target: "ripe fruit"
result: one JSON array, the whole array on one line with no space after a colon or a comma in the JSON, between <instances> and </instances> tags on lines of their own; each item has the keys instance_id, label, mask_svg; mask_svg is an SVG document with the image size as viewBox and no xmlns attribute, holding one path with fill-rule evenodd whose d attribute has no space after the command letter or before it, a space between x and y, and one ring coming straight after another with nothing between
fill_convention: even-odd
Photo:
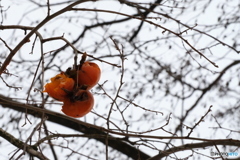
<instances>
[{"instance_id":1,"label":"ripe fruit","mask_svg":"<svg viewBox=\"0 0 240 160\"><path fill-rule=\"evenodd\" d=\"M69 116L76 118L82 117L83 116L90 112L93 107L94 103L94 99L93 95L89 92L90 89L97 84L100 78L101 72L101 71L98 65L92 62L86 61L85 63L85 60L87 55L88 54L84 53L81 60L79 64L74 63L73 68L69 67L66 71L59 74L52 78L51 77L51 82L46 84L44 92L46 92L52 97L56 99L56 100L63 101L62 112Z\"/></svg>"},{"instance_id":2,"label":"ripe fruit","mask_svg":"<svg viewBox=\"0 0 240 160\"><path fill-rule=\"evenodd\" d=\"M87 91L88 90L95 86L98 82L100 78L101 72L101 71L98 65L97 64L92 62L86 61L86 63L85 61L77 72L76 81L80 87L82 86L86 86Z\"/></svg>"},{"instance_id":3,"label":"ripe fruit","mask_svg":"<svg viewBox=\"0 0 240 160\"><path fill-rule=\"evenodd\" d=\"M76 118L82 117L83 116L90 112L93 107L94 103L94 98L92 94L87 90L79 90L77 93L70 98L65 98L63 102L62 111L64 113L69 116Z\"/></svg>"},{"instance_id":4,"label":"ripe fruit","mask_svg":"<svg viewBox=\"0 0 240 160\"><path fill-rule=\"evenodd\" d=\"M51 81L51 82L46 84L44 92L47 92L51 97L57 99L55 100L63 101L67 95L67 94L73 90L74 84L75 83L73 79L68 77L63 73L59 73L61 74L58 74L54 77L50 79Z\"/></svg>"}]
</instances>

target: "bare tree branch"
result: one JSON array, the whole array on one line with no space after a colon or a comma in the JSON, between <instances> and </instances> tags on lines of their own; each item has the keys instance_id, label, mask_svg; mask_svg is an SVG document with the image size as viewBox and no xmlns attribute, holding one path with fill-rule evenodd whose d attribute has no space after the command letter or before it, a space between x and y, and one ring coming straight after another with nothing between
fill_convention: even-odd
<instances>
[{"instance_id":1,"label":"bare tree branch","mask_svg":"<svg viewBox=\"0 0 240 160\"><path fill-rule=\"evenodd\" d=\"M106 137L107 133L103 130L108 131L101 127L100 127L80 121L76 119L48 110L47 110L29 105L24 104L14 101L9 98L5 97L1 95L0 98L0 104L5 107L9 108L25 113L25 109L29 110L28 111L27 113L36 117L42 118L42 113L44 113L48 117L48 121L50 121L67 127L78 131L87 134L85 135L97 134L101 135L105 137ZM139 157L142 159L146 159L150 157L150 156L139 150L133 146L126 143L122 141L111 139L112 135L108 135L108 145L113 148L125 154L134 159L136 159ZM105 144L105 139L101 138L97 138L95 139L104 144Z\"/></svg>"},{"instance_id":2,"label":"bare tree branch","mask_svg":"<svg viewBox=\"0 0 240 160\"><path fill-rule=\"evenodd\" d=\"M31 155L38 158L42 160L48 160L48 158L41 153L37 151L37 147L32 146L28 145L25 143L16 138L9 133L0 128L0 136L2 137L18 148L24 150Z\"/></svg>"},{"instance_id":3,"label":"bare tree branch","mask_svg":"<svg viewBox=\"0 0 240 160\"><path fill-rule=\"evenodd\" d=\"M163 151L159 154L153 157L148 159L149 160L160 160L165 157L166 157L171 154L181 151L188 150L193 150L195 148L203 148L211 146L220 145L228 145L240 147L240 141L238 140L216 140L218 141L211 142L207 142L197 143L187 144L180 146L171 148L167 150Z\"/></svg>"}]
</instances>

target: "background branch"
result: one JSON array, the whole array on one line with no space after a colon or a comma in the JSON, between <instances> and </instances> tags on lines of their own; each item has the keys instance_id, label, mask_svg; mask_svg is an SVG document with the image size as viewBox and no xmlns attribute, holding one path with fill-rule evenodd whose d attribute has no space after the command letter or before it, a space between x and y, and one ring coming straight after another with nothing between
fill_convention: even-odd
<instances>
[{"instance_id":1,"label":"background branch","mask_svg":"<svg viewBox=\"0 0 240 160\"><path fill-rule=\"evenodd\" d=\"M9 133L0 128L0 136L2 137L18 148L24 150L29 154L42 160L48 160L48 158L41 153L37 151L37 148L29 145L21 141L13 136Z\"/></svg>"},{"instance_id":2,"label":"background branch","mask_svg":"<svg viewBox=\"0 0 240 160\"><path fill-rule=\"evenodd\" d=\"M79 121L80 120L69 117L63 115L52 111L43 109L41 108L23 104L12 100L12 99L5 97L2 95L0 95L0 104L4 107L10 108L17 111L25 113L26 108L28 111L27 110L28 115L32 115L35 117L42 118L43 111L48 118L47 121L53 122L58 124L75 130L87 134L85 135L92 134L96 134L106 136L107 134L106 132L102 131L103 129L102 127L98 127L94 125ZM139 150L133 146L122 141L112 139L110 135L108 135L108 145L113 148L134 159L138 159L139 157L142 159L146 159L150 157L150 156L143 152ZM105 144L105 139L101 138L95 138L96 140Z\"/></svg>"}]
</instances>

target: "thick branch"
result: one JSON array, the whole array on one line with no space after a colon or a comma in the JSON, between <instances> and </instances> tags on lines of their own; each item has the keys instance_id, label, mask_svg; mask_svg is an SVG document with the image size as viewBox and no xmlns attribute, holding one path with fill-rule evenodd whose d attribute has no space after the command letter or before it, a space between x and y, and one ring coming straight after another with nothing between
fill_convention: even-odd
<instances>
[{"instance_id":1,"label":"thick branch","mask_svg":"<svg viewBox=\"0 0 240 160\"><path fill-rule=\"evenodd\" d=\"M1 128L0 129L0 136L2 137L18 148L24 150L24 148L26 152L35 157L37 157L42 160L46 160L49 159L42 154L43 153L38 152L36 147L33 147L26 144L13 136L7 132L5 131Z\"/></svg>"},{"instance_id":2,"label":"thick branch","mask_svg":"<svg viewBox=\"0 0 240 160\"><path fill-rule=\"evenodd\" d=\"M191 150L195 148L204 148L209 146L222 145L228 145L240 147L240 141L236 140L219 140L212 142L208 142L196 143L181 145L183 146L174 147L162 152L159 154L147 160L160 160L162 158L166 157L171 154L181 151L187 150Z\"/></svg>"},{"instance_id":3,"label":"thick branch","mask_svg":"<svg viewBox=\"0 0 240 160\"><path fill-rule=\"evenodd\" d=\"M80 120L65 116L65 115L55 112L30 105L28 105L18 102L14 101L11 99L4 96L0 95L0 104L4 107L10 108L15 110L21 112L25 113L27 108L28 112L27 113L36 117L41 118L42 118L42 113L44 113L48 117L48 121L50 121L78 131L87 134L85 135L97 134L101 136L107 136L106 129L87 123L80 121ZM112 136L108 135L108 146L109 146L118 151L134 159L145 159L150 158L150 156L141 151L137 149L133 146L122 141L111 138ZM106 139L100 138L97 137L96 140L103 143L104 144L106 143Z\"/></svg>"},{"instance_id":4,"label":"thick branch","mask_svg":"<svg viewBox=\"0 0 240 160\"><path fill-rule=\"evenodd\" d=\"M109 146L113 148L134 159L146 159L151 157L127 143L123 142L124 138L116 138L112 136L106 134L108 133L135 138L160 139L158 140L165 139L182 139L191 140L204 141L201 143L187 144L182 146L165 151L164 154L166 156L165 152L168 153L167 155L171 154L171 153L180 151L185 150L196 148L202 148L206 146L225 145L240 146L240 141L231 139L206 139L190 137L171 137L157 136L147 135L129 134L118 132L113 131L87 123L81 121L77 119L71 118L58 113L29 105L27 105L14 101L9 98L0 95L0 103L2 106L10 108L21 112L25 112L25 109L28 109L28 114L41 118L43 111L47 117L48 115L48 120L50 121L64 126L78 131L84 133L89 138L93 138L98 141L104 144L106 143L106 138L107 138ZM162 153L159 155L163 157ZM126 140L130 143L132 142ZM182 148L182 150L178 150Z\"/></svg>"}]
</instances>

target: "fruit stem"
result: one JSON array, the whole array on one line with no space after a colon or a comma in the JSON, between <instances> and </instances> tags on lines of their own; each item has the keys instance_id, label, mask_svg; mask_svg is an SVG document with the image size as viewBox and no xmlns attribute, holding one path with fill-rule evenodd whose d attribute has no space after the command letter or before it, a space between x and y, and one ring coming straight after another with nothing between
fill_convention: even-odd
<instances>
[{"instance_id":1,"label":"fruit stem","mask_svg":"<svg viewBox=\"0 0 240 160\"><path fill-rule=\"evenodd\" d=\"M76 70L77 68L77 62L78 56L77 55L77 51L74 51L74 55L75 53L74 57L74 61L73 70Z\"/></svg>"},{"instance_id":2,"label":"fruit stem","mask_svg":"<svg viewBox=\"0 0 240 160\"><path fill-rule=\"evenodd\" d=\"M84 52L81 58L80 63L78 67L78 70L80 70L82 66L86 59L87 55L87 54L88 53Z\"/></svg>"}]
</instances>

